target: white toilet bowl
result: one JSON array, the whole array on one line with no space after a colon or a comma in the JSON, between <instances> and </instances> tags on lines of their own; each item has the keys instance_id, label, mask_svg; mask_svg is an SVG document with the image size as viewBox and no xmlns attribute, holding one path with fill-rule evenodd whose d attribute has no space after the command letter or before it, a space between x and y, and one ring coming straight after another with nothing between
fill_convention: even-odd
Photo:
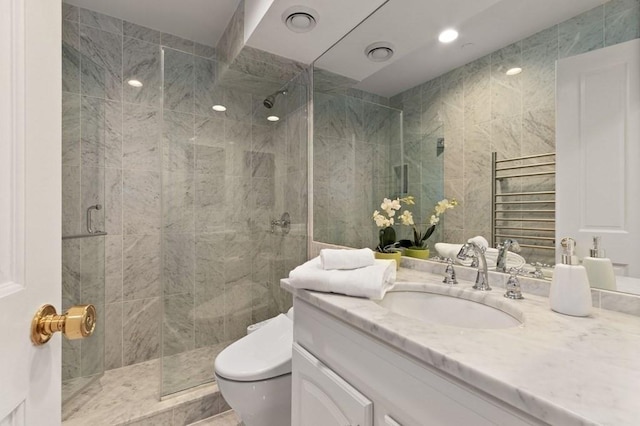
<instances>
[{"instance_id":1,"label":"white toilet bowl","mask_svg":"<svg viewBox=\"0 0 640 426\"><path fill-rule=\"evenodd\" d=\"M215 359L215 374L221 394L240 417L246 426L282 426L291 424L291 358L293 338L293 321L283 314L274 318L265 325L227 347Z\"/></svg>"}]
</instances>

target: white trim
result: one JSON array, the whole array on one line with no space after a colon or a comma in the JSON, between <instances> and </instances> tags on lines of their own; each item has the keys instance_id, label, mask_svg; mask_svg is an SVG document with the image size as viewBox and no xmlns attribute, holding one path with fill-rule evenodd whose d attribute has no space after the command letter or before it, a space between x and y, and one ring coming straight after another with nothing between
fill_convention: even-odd
<instances>
[{"instance_id":1,"label":"white trim","mask_svg":"<svg viewBox=\"0 0 640 426\"><path fill-rule=\"evenodd\" d=\"M313 176L314 170L313 166L314 156L314 70L314 61L307 69L308 78L307 91L307 179L307 255L307 259L312 258L314 238L314 215L313 211L314 205L314 193Z\"/></svg>"}]
</instances>

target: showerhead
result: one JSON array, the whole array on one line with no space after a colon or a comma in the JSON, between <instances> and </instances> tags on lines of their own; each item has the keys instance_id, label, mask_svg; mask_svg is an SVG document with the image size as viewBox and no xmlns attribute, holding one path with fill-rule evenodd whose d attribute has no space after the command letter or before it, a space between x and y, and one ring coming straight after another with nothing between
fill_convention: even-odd
<instances>
[{"instance_id":1,"label":"showerhead","mask_svg":"<svg viewBox=\"0 0 640 426\"><path fill-rule=\"evenodd\" d=\"M273 108L275 100L275 96L271 95L268 96L268 97L264 99L263 104L266 108L270 109Z\"/></svg>"},{"instance_id":2,"label":"showerhead","mask_svg":"<svg viewBox=\"0 0 640 426\"><path fill-rule=\"evenodd\" d=\"M277 96L282 95L286 95L288 91L284 90L280 90L268 96L264 99L263 104L267 109L270 109L274 107Z\"/></svg>"}]
</instances>

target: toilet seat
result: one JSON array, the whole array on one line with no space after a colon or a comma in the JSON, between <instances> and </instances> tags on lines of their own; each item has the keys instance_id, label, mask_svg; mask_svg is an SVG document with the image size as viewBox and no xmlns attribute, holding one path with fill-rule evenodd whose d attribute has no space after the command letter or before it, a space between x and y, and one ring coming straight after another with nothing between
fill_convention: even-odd
<instances>
[{"instance_id":1,"label":"toilet seat","mask_svg":"<svg viewBox=\"0 0 640 426\"><path fill-rule=\"evenodd\" d=\"M280 314L263 327L235 342L226 348L215 359L215 371L218 376L234 381L246 382L264 380L291 373L291 364L293 337L293 323L285 314Z\"/></svg>"}]
</instances>

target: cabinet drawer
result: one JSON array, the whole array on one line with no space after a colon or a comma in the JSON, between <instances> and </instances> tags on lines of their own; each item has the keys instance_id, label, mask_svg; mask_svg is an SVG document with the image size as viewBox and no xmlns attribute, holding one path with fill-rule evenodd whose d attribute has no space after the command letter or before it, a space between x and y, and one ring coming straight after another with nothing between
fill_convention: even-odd
<instances>
[{"instance_id":1,"label":"cabinet drawer","mask_svg":"<svg viewBox=\"0 0 640 426\"><path fill-rule=\"evenodd\" d=\"M302 347L294 343L292 357L292 426L373 426L373 406L372 402Z\"/></svg>"}]
</instances>

